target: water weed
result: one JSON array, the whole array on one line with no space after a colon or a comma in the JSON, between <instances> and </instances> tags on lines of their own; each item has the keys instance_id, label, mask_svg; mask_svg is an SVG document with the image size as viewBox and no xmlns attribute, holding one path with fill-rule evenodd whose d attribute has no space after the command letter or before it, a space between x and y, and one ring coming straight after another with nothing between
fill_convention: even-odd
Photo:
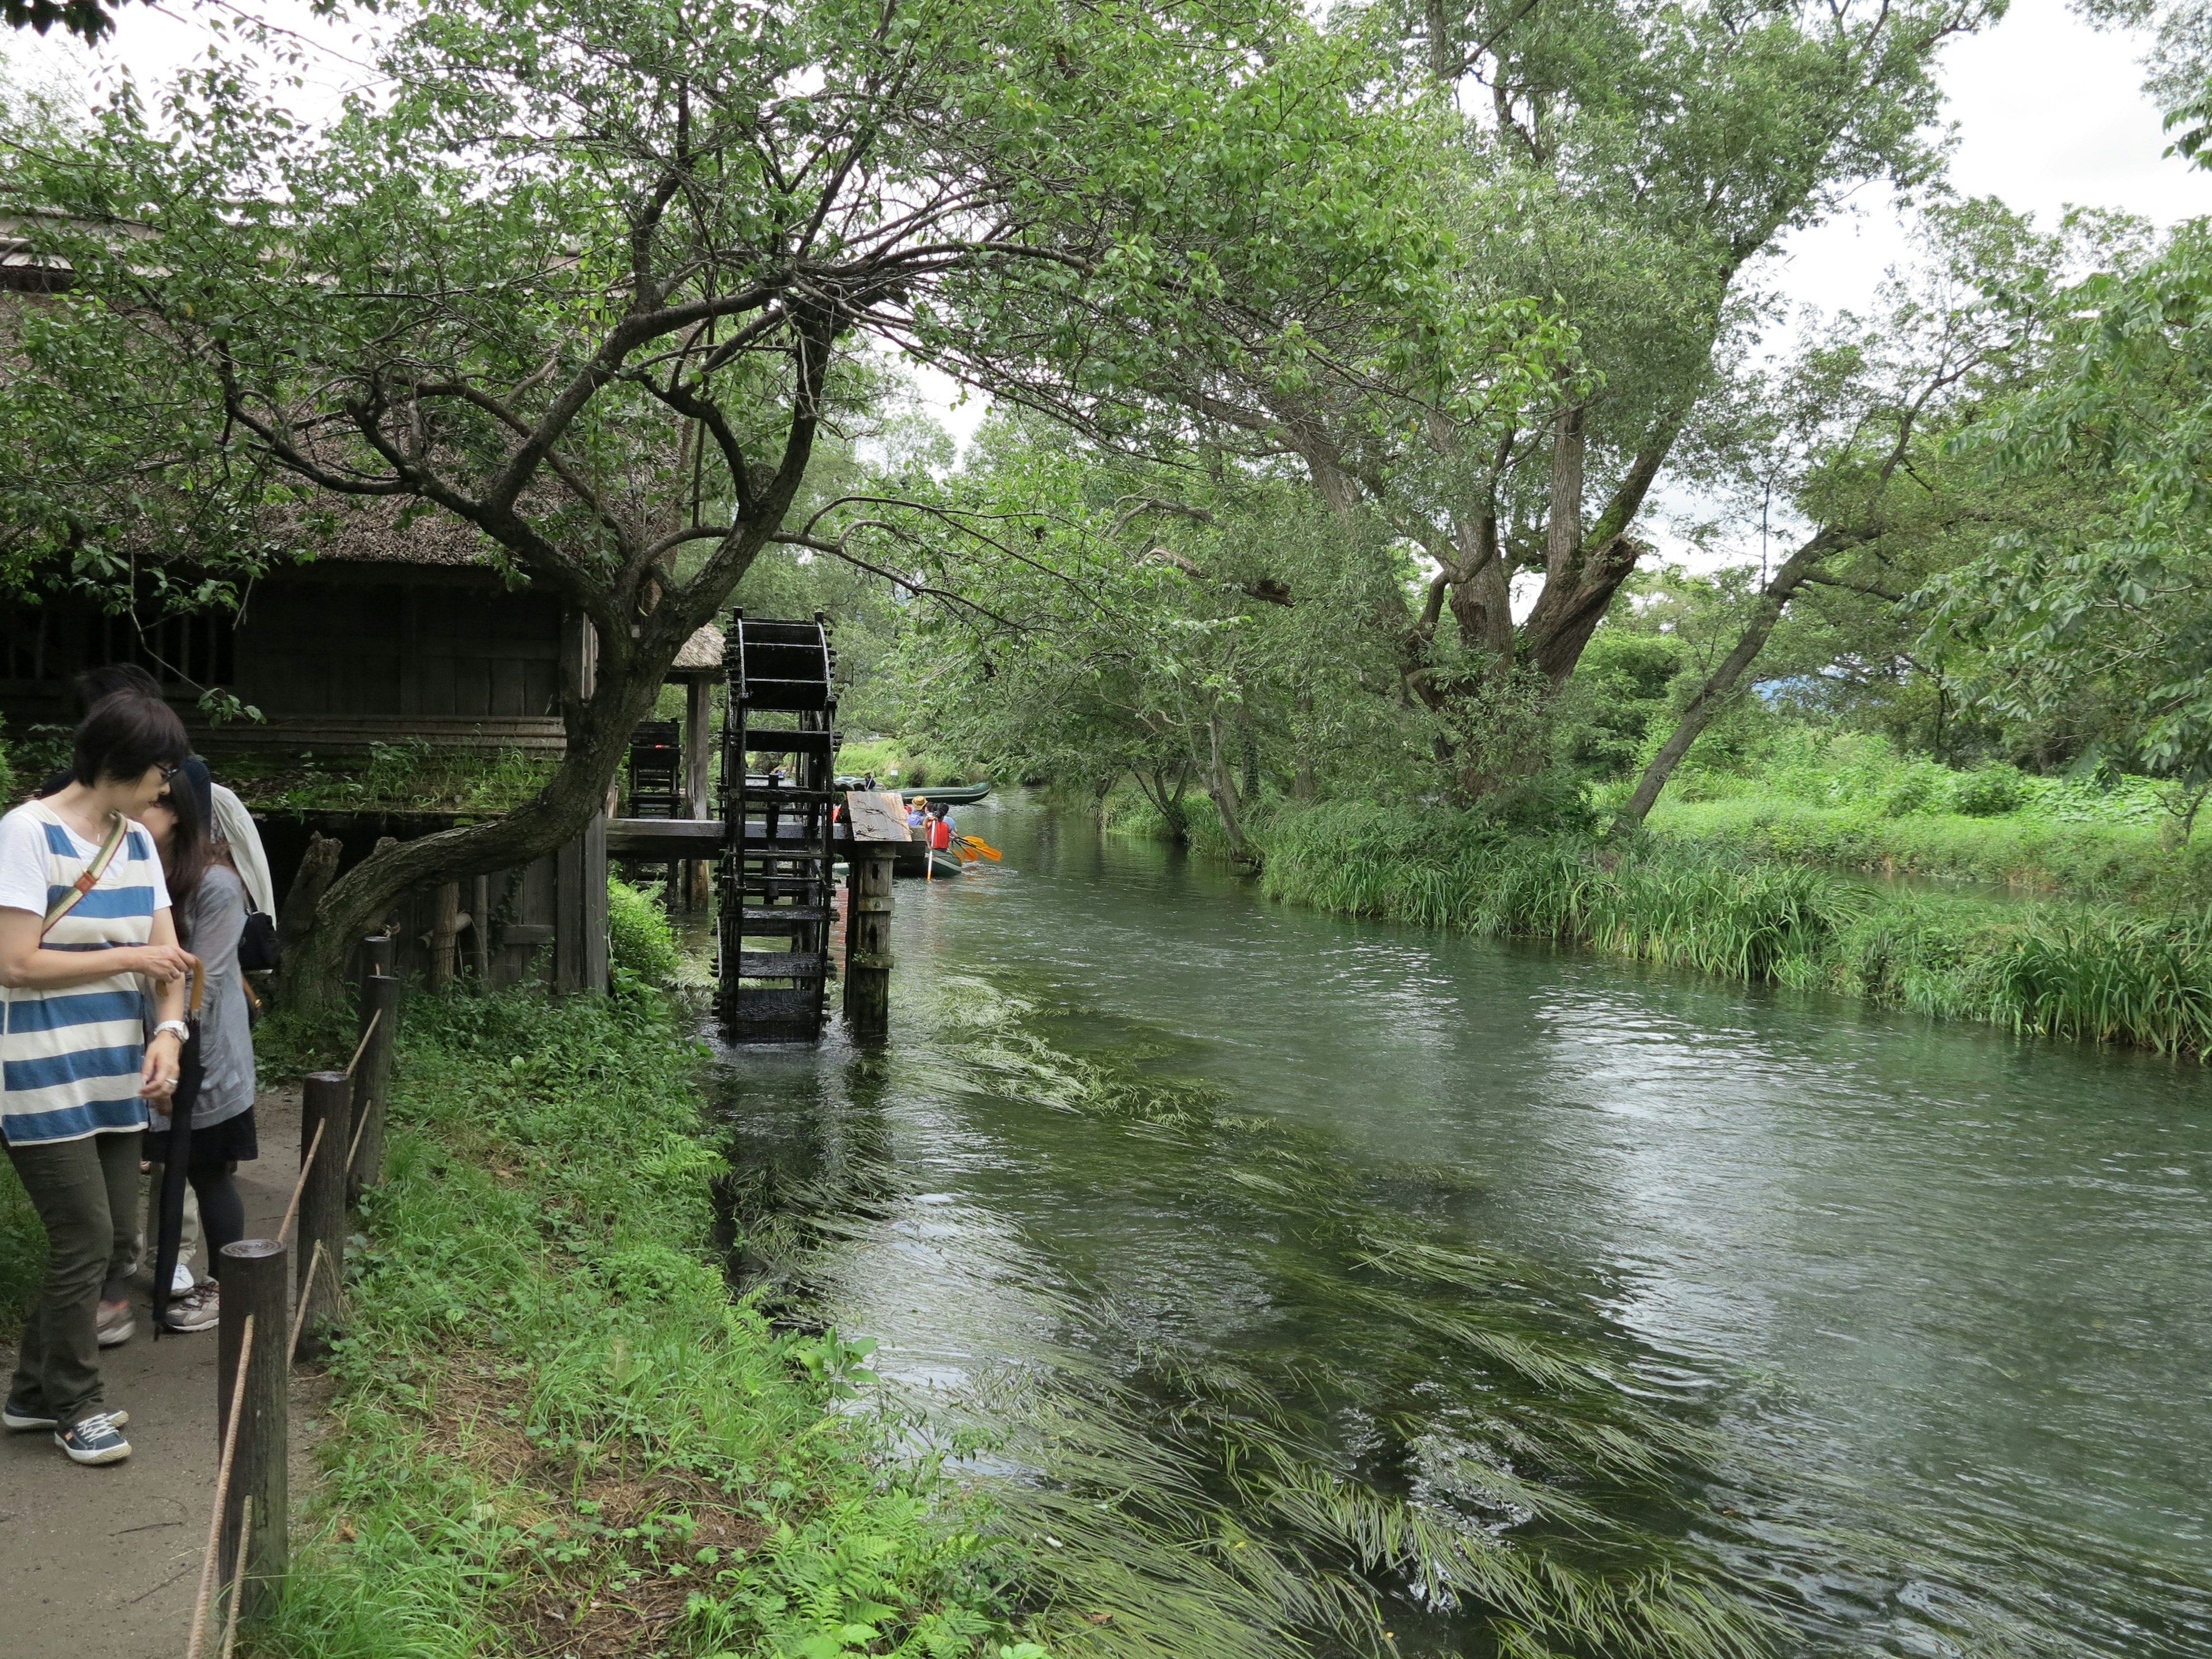
<instances>
[{"instance_id":1,"label":"water weed","mask_svg":"<svg viewBox=\"0 0 2212 1659\"><path fill-rule=\"evenodd\" d=\"M898 1177L889 1114L904 1097L1013 1102L1064 1180L1149 1214L1195 1217L1196 1233L1173 1246L1194 1267L1121 1284L1097 1278L1082 1246L1054 1231L962 1237L962 1257L1020 1312L990 1326L994 1359L950 1389L909 1379L893 1387L915 1441L999 1474L994 1502L1032 1551L1024 1589L1056 1655L1227 1656L1452 1651L1596 1656L1745 1656L1769 1650L1766 1614L1722 1584L1693 1535L1720 1521L1693 1495L1714 1449L1693 1414L1660 1405L1671 1390L1593 1310L1585 1290L1437 1224L1467 1188L1426 1194L1418 1170L1352 1177L1335 1142L1234 1108L1218 1086L1172 1072L1173 1049L994 976L948 975L902 997L899 1016L920 1036L841 1066L793 1119L789 1101L732 1073L732 1122L740 1135L733 1221L751 1248L776 1235L782 1247L750 1261L758 1291L802 1325L834 1322L920 1204Z\"/></svg>"}]
</instances>

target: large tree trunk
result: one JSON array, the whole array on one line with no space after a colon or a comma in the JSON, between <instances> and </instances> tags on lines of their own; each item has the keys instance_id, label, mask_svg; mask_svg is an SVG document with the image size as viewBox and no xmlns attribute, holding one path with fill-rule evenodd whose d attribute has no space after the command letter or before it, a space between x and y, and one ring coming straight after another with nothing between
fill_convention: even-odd
<instances>
[{"instance_id":1,"label":"large tree trunk","mask_svg":"<svg viewBox=\"0 0 2212 1659\"><path fill-rule=\"evenodd\" d=\"M1620 825L1641 825L1677 766L1724 705L1741 678L1759 653L1790 599L1825 559L1863 538L1824 529L1776 570L1762 592L1749 623L1734 648L1706 680L1684 711L1676 727L1642 775L1632 799L1617 821Z\"/></svg>"}]
</instances>

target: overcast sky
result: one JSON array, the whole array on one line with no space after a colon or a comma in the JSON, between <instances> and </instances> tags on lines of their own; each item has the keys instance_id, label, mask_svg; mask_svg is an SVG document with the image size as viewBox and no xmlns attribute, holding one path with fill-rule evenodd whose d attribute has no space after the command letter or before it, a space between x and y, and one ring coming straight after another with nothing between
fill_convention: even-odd
<instances>
[{"instance_id":1,"label":"overcast sky","mask_svg":"<svg viewBox=\"0 0 2212 1659\"><path fill-rule=\"evenodd\" d=\"M1941 70L1957 140L1949 178L1962 195L1993 194L2049 226L2069 204L2123 208L2164 224L2212 211L2212 175L2166 158L2159 112L2140 90L2139 42L2131 36L2093 31L2057 0L2015 0L2010 13L1990 32L1951 44ZM64 38L0 30L14 79L105 79L122 63L143 82L161 80L205 50L208 19L221 11L128 4L110 41L94 52ZM1774 275L1793 298L1824 310L1865 307L1887 269L1911 260L1905 233L1886 191L1869 189L1848 216L1792 238ZM291 22L328 50L295 102L303 115L329 108L339 89L362 79L346 58L353 31L316 22L295 0L271 0L263 15ZM949 381L924 388L949 426L964 440L982 416L980 399L955 409Z\"/></svg>"}]
</instances>

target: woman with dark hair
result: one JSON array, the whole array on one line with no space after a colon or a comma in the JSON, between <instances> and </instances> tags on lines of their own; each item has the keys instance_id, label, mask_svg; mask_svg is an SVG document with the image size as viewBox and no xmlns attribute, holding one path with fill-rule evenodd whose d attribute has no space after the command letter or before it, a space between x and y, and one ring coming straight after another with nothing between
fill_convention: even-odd
<instances>
[{"instance_id":1,"label":"woman with dark hair","mask_svg":"<svg viewBox=\"0 0 2212 1659\"><path fill-rule=\"evenodd\" d=\"M27 1319L1 1422L9 1430L47 1429L73 1462L102 1465L129 1456L123 1413L103 1410L99 1346L131 1334L126 1285L136 1259L137 1167L149 1101L167 1100L178 1079L188 957L177 941L165 879L149 833L137 822L186 759L190 745L173 711L128 692L102 700L77 729L70 784L0 818L0 1138L47 1232L50 1260L41 1297ZM146 1030L143 980L155 982L156 1025Z\"/></svg>"},{"instance_id":2,"label":"woman with dark hair","mask_svg":"<svg viewBox=\"0 0 2212 1659\"><path fill-rule=\"evenodd\" d=\"M249 901L226 843L212 836L211 785L204 762L188 759L143 817L161 856L181 941L202 963L205 977L200 1036L202 1083L192 1109L186 1175L198 1206L209 1260L246 1235L243 1202L234 1181L236 1164L258 1157L253 1106L256 1080L248 1006L237 952ZM198 1331L219 1322L218 1286L210 1279L168 1303L164 1323L173 1331ZM168 1127L167 1114L156 1107L151 1148L158 1153Z\"/></svg>"}]
</instances>

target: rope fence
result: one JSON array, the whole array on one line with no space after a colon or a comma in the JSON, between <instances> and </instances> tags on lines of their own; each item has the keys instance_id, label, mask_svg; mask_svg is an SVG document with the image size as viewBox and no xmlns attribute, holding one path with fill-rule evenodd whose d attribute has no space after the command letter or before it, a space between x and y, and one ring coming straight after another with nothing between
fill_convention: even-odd
<instances>
[{"instance_id":1,"label":"rope fence","mask_svg":"<svg viewBox=\"0 0 2212 1659\"><path fill-rule=\"evenodd\" d=\"M223 1424L205 1547L185 1659L206 1659L218 1624L211 1659L232 1659L241 1624L262 1616L280 1589L289 1559L289 1376L295 1360L324 1355L342 1316L343 1246L349 1198L379 1180L398 988L376 940L370 940L360 988L362 1019L358 1042L343 1071L310 1073L303 1090L300 1168L274 1239L242 1240L220 1251L222 1364L217 1387ZM288 1285L288 1267L300 1266L296 1287Z\"/></svg>"},{"instance_id":2,"label":"rope fence","mask_svg":"<svg viewBox=\"0 0 2212 1659\"><path fill-rule=\"evenodd\" d=\"M185 1659L199 1659L204 1646L209 1609L215 1591L222 1542L222 1534L244 1410L248 1366L255 1339L254 1318L250 1315L246 1317L240 1338L240 1352L216 1479L215 1498ZM237 1586L234 1580L232 1588L234 1602Z\"/></svg>"}]
</instances>

